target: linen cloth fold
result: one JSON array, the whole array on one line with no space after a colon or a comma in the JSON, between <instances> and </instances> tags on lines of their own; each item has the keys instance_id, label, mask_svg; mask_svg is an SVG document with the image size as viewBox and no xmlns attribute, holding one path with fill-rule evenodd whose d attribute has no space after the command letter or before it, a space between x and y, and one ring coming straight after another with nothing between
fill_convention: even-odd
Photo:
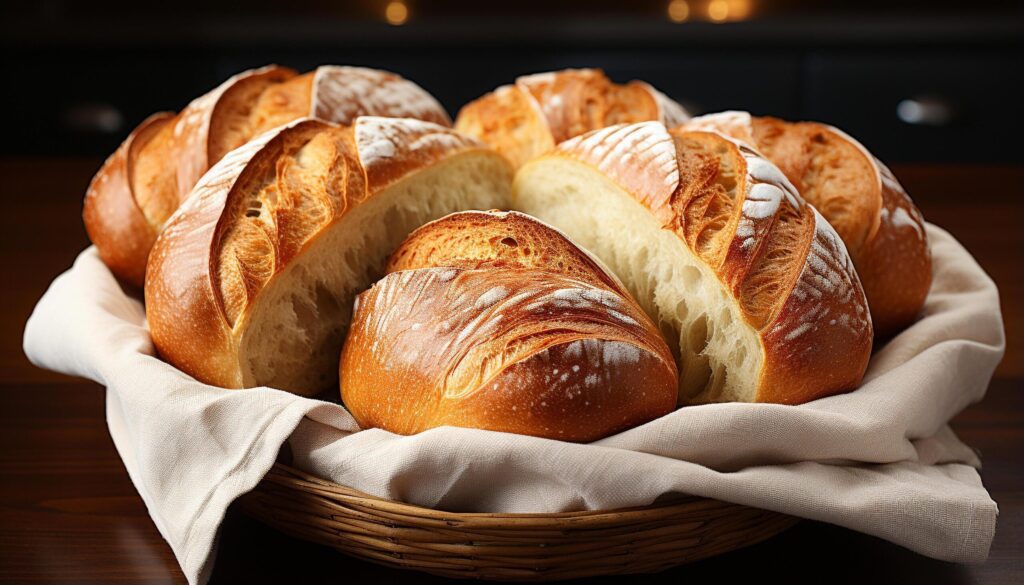
<instances>
[{"instance_id":1,"label":"linen cloth fold","mask_svg":"<svg viewBox=\"0 0 1024 585\"><path fill-rule=\"evenodd\" d=\"M714 498L836 524L886 539L925 555L954 562L985 561L995 530L997 507L979 479L980 458L957 438L947 424L954 415L983 396L1005 344L996 286L969 254L947 231L928 225L936 274L921 320L876 351L861 389L799 406L731 403L681 408L657 420L591 444L577 444L489 431L443 427L405 438L377 429L362 430L342 406L269 388L226 390L202 384L155 357L141 301L125 294L91 247L80 254L73 267L54 281L27 322L24 351L40 367L87 378L106 386L106 414L113 441L156 526L171 546L190 584L206 583L214 560L218 528L231 501L255 487L273 464L281 446L288 441L297 468L373 495L452 511L553 512L645 505L674 492Z\"/></svg>"}]
</instances>

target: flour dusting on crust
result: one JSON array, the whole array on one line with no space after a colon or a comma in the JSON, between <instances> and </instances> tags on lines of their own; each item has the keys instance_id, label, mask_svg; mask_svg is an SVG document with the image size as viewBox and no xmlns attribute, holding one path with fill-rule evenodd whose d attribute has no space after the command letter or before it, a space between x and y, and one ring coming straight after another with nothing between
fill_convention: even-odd
<instances>
[{"instance_id":1,"label":"flour dusting on crust","mask_svg":"<svg viewBox=\"0 0 1024 585\"><path fill-rule=\"evenodd\" d=\"M314 117L342 124L350 125L357 117L368 115L395 117L410 117L450 126L450 121L444 109L432 96L417 85L393 73L366 68L339 66L320 66L314 75L311 112Z\"/></svg>"},{"instance_id":2,"label":"flour dusting on crust","mask_svg":"<svg viewBox=\"0 0 1024 585\"><path fill-rule=\"evenodd\" d=\"M612 126L569 140L559 145L558 150L567 153L613 177L640 197L654 198L657 193L672 192L678 187L680 179L674 142L664 125L658 122L645 122L628 125L624 124Z\"/></svg>"},{"instance_id":3,"label":"flour dusting on crust","mask_svg":"<svg viewBox=\"0 0 1024 585\"><path fill-rule=\"evenodd\" d=\"M373 191L382 188L408 172L427 165L433 161L461 150L478 149L484 146L474 139L441 125L411 118L392 118L372 116L360 116L354 124L354 138L361 162L366 172L369 190Z\"/></svg>"},{"instance_id":4,"label":"flour dusting on crust","mask_svg":"<svg viewBox=\"0 0 1024 585\"><path fill-rule=\"evenodd\" d=\"M817 210L813 209L815 223L815 232L805 265L795 285L789 305L796 304L799 308L787 307L771 327L773 333L786 332L786 340L791 341L807 333L826 327L843 329L849 335L856 335L870 327L870 316L863 298L863 292L852 262L840 237Z\"/></svg>"}]
</instances>

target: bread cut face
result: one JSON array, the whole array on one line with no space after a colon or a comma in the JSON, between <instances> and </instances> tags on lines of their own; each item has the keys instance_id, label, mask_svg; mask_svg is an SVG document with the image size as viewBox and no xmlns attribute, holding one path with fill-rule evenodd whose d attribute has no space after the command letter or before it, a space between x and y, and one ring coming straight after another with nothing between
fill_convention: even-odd
<instances>
[{"instance_id":1,"label":"bread cut face","mask_svg":"<svg viewBox=\"0 0 1024 585\"><path fill-rule=\"evenodd\" d=\"M155 344L165 359L202 381L230 388L266 385L306 395L314 394L336 385L338 359L354 296L382 275L388 255L413 228L456 210L507 205L511 173L507 162L475 141L443 127L414 120L361 117L349 128L308 120L269 133L230 154L207 175L158 240L150 262L146 288L147 312Z\"/></svg>"},{"instance_id":2,"label":"bread cut face","mask_svg":"<svg viewBox=\"0 0 1024 585\"><path fill-rule=\"evenodd\" d=\"M483 140L504 155L517 167L554 147L557 143L593 130L616 124L655 120L674 127L690 118L683 107L644 82L634 81L624 84L612 83L600 69L567 69L561 71L541 73L519 77L514 84L500 87L463 107L455 122L456 129Z\"/></svg>"},{"instance_id":3,"label":"bread cut face","mask_svg":"<svg viewBox=\"0 0 1024 585\"><path fill-rule=\"evenodd\" d=\"M857 387L864 372L871 349L871 326L862 289L840 238L812 207L805 204L779 170L752 149L717 133L668 131L663 125L654 122L610 127L569 141L518 170L514 186L513 206L556 226L608 264L662 331L680 364L679 403L684 404L731 401L799 403Z\"/></svg>"},{"instance_id":4,"label":"bread cut face","mask_svg":"<svg viewBox=\"0 0 1024 585\"><path fill-rule=\"evenodd\" d=\"M348 125L361 115L415 118L450 126L448 114L426 91L409 81L389 72L356 67L324 66L303 75L285 67L269 66L239 73L192 102L176 115L161 114L144 122L98 172L87 194L83 215L91 240L96 244L102 258L117 276L135 285L142 285L149 250L166 221L191 192L201 176L227 154L264 132L305 116Z\"/></svg>"},{"instance_id":5,"label":"bread cut face","mask_svg":"<svg viewBox=\"0 0 1024 585\"><path fill-rule=\"evenodd\" d=\"M512 212L467 211L453 214L421 227L402 243L388 262L388 275L358 297L352 329L342 352L341 383L343 402L360 424L407 435L442 425L472 427L573 441L591 441L667 414L674 408L677 388L675 364L657 329L614 276L560 232L528 216Z\"/></svg>"},{"instance_id":6,"label":"bread cut face","mask_svg":"<svg viewBox=\"0 0 1024 585\"><path fill-rule=\"evenodd\" d=\"M754 146L782 170L808 202L815 206L834 227L844 241L860 276L867 296L876 333L884 338L897 332L917 319L931 283L931 257L925 234L923 216L891 172L856 140L834 127L814 122L791 122L769 117L755 117L745 112L732 111L706 115L690 120L683 128L719 131Z\"/></svg>"}]
</instances>

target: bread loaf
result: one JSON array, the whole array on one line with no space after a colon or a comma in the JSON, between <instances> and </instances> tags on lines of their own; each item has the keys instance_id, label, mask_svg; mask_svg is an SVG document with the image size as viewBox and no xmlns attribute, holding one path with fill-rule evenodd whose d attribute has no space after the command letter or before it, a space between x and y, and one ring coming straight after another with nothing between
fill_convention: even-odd
<instances>
[{"instance_id":1,"label":"bread loaf","mask_svg":"<svg viewBox=\"0 0 1024 585\"><path fill-rule=\"evenodd\" d=\"M503 86L463 107L456 118L456 129L479 138L501 152L517 167L552 148L558 143L589 131L620 123L630 123L651 120L660 121L670 127L680 124L689 118L684 108L644 82L634 81L621 85L611 82L600 69L569 69L520 77L513 85Z\"/></svg>"},{"instance_id":2,"label":"bread loaf","mask_svg":"<svg viewBox=\"0 0 1024 585\"><path fill-rule=\"evenodd\" d=\"M619 281L561 233L523 214L498 212L462 212L437 220L417 230L399 247L388 262L389 274L357 298L351 330L341 356L340 377L343 402L361 425L408 435L443 425L480 428L572 441L591 441L662 416L675 408L678 376L670 351L652 322L624 290Z\"/></svg>"},{"instance_id":3,"label":"bread loaf","mask_svg":"<svg viewBox=\"0 0 1024 585\"><path fill-rule=\"evenodd\" d=\"M724 401L752 401L797 404L857 387L871 355L872 329L864 294L846 249L836 232L812 206L806 204L780 170L748 146L712 132L670 130L656 122L608 127L562 143L557 149L524 165L515 176L513 205L557 227L610 266L648 314L661 328L679 362L679 401L684 404Z\"/></svg>"},{"instance_id":4,"label":"bread loaf","mask_svg":"<svg viewBox=\"0 0 1024 585\"><path fill-rule=\"evenodd\" d=\"M207 173L158 237L149 260L145 291L147 316L154 343L162 358L203 382L229 388L267 385L309 396L337 385L337 364L354 297L382 275L388 255L412 229L458 209L502 207L508 203L512 170L505 160L479 142L440 125L410 119L360 117L349 127L305 119L266 133L228 154Z\"/></svg>"},{"instance_id":5,"label":"bread loaf","mask_svg":"<svg viewBox=\"0 0 1024 585\"><path fill-rule=\"evenodd\" d=\"M450 126L446 112L430 95L414 84L394 74L365 68L326 66L302 75L284 67L270 66L238 74L190 104L178 114L159 113L142 123L103 165L91 183L85 199L83 218L90 238L97 247L102 259L119 278L133 285L142 286L148 253L164 223L190 192L201 176L228 152L276 126L307 116L349 125L359 115L411 117Z\"/></svg>"},{"instance_id":6,"label":"bread loaf","mask_svg":"<svg viewBox=\"0 0 1024 585\"><path fill-rule=\"evenodd\" d=\"M921 213L887 167L872 155L856 140L834 127L814 122L790 122L768 117L753 117L745 112L725 112L692 119L684 128L717 130L754 146L782 170L808 202L815 206L835 228L845 243L865 289L876 334L885 337L899 332L918 317L931 284L931 258Z\"/></svg>"}]
</instances>

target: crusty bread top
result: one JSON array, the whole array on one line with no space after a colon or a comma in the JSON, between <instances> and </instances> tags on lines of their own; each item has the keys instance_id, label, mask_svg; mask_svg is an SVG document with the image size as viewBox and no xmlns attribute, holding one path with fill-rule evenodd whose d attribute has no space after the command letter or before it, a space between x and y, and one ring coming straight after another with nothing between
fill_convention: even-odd
<instances>
[{"instance_id":1,"label":"crusty bread top","mask_svg":"<svg viewBox=\"0 0 1024 585\"><path fill-rule=\"evenodd\" d=\"M683 126L688 130L704 129L722 132L759 150L785 173L798 189L802 197L813 204L826 217L843 239L852 255L856 257L867 242L875 237L879 230L886 198L904 200L908 224L913 224L914 232L923 235L923 220L905 192L887 169L856 140L834 127L815 122L790 122L770 117L755 117L746 112L728 111L694 118Z\"/></svg>"},{"instance_id":2,"label":"crusty bread top","mask_svg":"<svg viewBox=\"0 0 1024 585\"><path fill-rule=\"evenodd\" d=\"M706 129L720 131L759 149L791 179L803 197L818 209L841 236L858 270L868 297L876 331L883 336L894 333L911 322L922 306L931 282L931 264L922 215L890 171L859 142L837 128L816 122L791 122L769 117L754 117L745 112L722 112L692 119L683 126L688 129Z\"/></svg>"},{"instance_id":3,"label":"crusty bread top","mask_svg":"<svg viewBox=\"0 0 1024 585\"><path fill-rule=\"evenodd\" d=\"M842 377L832 388L853 388L859 381L870 355L871 323L861 285L841 239L815 209L804 202L782 172L752 148L715 132L670 130L656 122L609 127L562 143L550 156L570 157L600 170L647 208L664 228L672 231L715 272L735 299L745 320L762 335L766 353L785 354L785 358L767 359L758 400L792 403L807 401L820 386L814 377ZM833 372L833 365L850 362Z\"/></svg>"},{"instance_id":4,"label":"crusty bread top","mask_svg":"<svg viewBox=\"0 0 1024 585\"><path fill-rule=\"evenodd\" d=\"M408 119L360 117L352 127L314 127L309 135L302 127L281 135L280 151L266 149L259 159L252 159L231 190L226 205L226 213L220 220L219 252L214 262L226 313L232 323L271 276L287 264L309 239L368 197L409 173L458 151L481 147L476 141L439 125Z\"/></svg>"},{"instance_id":5,"label":"crusty bread top","mask_svg":"<svg viewBox=\"0 0 1024 585\"><path fill-rule=\"evenodd\" d=\"M760 150L792 180L804 198L811 203L826 217L843 239L854 257L867 240L877 231L879 224L878 218L881 207L881 179L873 158L861 145L823 125L814 123L789 124L774 118L754 118L751 122L755 142L751 145Z\"/></svg>"},{"instance_id":6,"label":"crusty bread top","mask_svg":"<svg viewBox=\"0 0 1024 585\"><path fill-rule=\"evenodd\" d=\"M285 67L269 66L234 75L216 88L191 102L176 116L157 127L147 120L121 148L129 155L112 156L98 172L93 191L94 209L84 214L89 234L105 261L119 277L141 286L146 256L155 235L190 192L201 176L226 154L264 132L305 116L348 125L359 115L417 118L447 126L451 121L442 107L423 89L393 73L355 67L324 66L302 76ZM106 191L104 183L123 185L126 180L131 200ZM113 181L122 174L125 181ZM130 253L117 249L128 248Z\"/></svg>"},{"instance_id":7,"label":"crusty bread top","mask_svg":"<svg viewBox=\"0 0 1024 585\"><path fill-rule=\"evenodd\" d=\"M233 76L211 91L188 104L171 123L164 126L143 145L133 166L133 184L135 197L148 222L159 229L189 194L195 184L208 168L229 151L247 141L251 136L242 128L253 101L266 88L291 78L296 72L286 68L269 66Z\"/></svg>"},{"instance_id":8,"label":"crusty bread top","mask_svg":"<svg viewBox=\"0 0 1024 585\"><path fill-rule=\"evenodd\" d=\"M396 74L385 71L360 67L338 66L321 66L304 76L313 76L311 101L307 116L347 125L360 116L371 116L412 118L445 126L451 126L452 122L444 108L432 95L416 84Z\"/></svg>"},{"instance_id":9,"label":"crusty bread top","mask_svg":"<svg viewBox=\"0 0 1024 585\"><path fill-rule=\"evenodd\" d=\"M518 212L490 210L457 212L419 227L393 252L387 263L386 273L402 273L396 280L404 287L414 272L424 269L443 269L433 280L444 283L452 279L464 280L467 287L476 282L487 289L460 296L455 302L469 302L474 308L451 305L445 315L461 314L480 333L485 329L478 314L481 310L495 320L514 324L523 338L560 340L596 337L638 343L673 364L670 353L653 324L618 279L595 258L571 241L565 234L533 217ZM513 335L510 329L502 331L506 338L476 341L499 347ZM548 344L534 343L519 348L534 353ZM514 363L525 356L508 354L503 357L506 364ZM551 322L574 323L567 327L551 327ZM581 330L577 318L591 323ZM463 331L458 327L450 327L453 332ZM479 279L475 274L487 274ZM408 290L420 290L415 285Z\"/></svg>"},{"instance_id":10,"label":"crusty bread top","mask_svg":"<svg viewBox=\"0 0 1024 585\"><path fill-rule=\"evenodd\" d=\"M168 360L206 380L227 387L238 387L237 363L217 364L212 357L234 354L235 335L259 292L324 228L394 181L459 151L485 148L482 144L442 126L411 119L359 117L352 126L344 127L306 118L264 134L227 155L205 175L159 236L150 257L146 283L147 313L154 339Z\"/></svg>"},{"instance_id":11,"label":"crusty bread top","mask_svg":"<svg viewBox=\"0 0 1024 585\"><path fill-rule=\"evenodd\" d=\"M386 272L441 266L466 269L518 267L555 272L586 282L609 288L628 296L620 281L594 257L580 248L554 227L549 226L534 218L517 212L492 210L459 212L429 223L414 231L393 253L387 263Z\"/></svg>"},{"instance_id":12,"label":"crusty bread top","mask_svg":"<svg viewBox=\"0 0 1024 585\"><path fill-rule=\"evenodd\" d=\"M358 297L353 323L341 357L342 400L363 427L376 427L406 435L443 425L471 427L575 441L591 441L666 414L675 406L676 368L664 342L639 308L615 292L555 273L518 267L467 270L441 267L393 272Z\"/></svg>"},{"instance_id":13,"label":"crusty bread top","mask_svg":"<svg viewBox=\"0 0 1024 585\"><path fill-rule=\"evenodd\" d=\"M146 218L135 196L135 162L138 158L138 151L175 118L171 112L162 112L152 115L140 124L105 162L100 172L95 175L87 190L83 207L83 220L90 240L96 244L102 260L120 277L131 285L140 286L143 282L147 257L159 231Z\"/></svg>"},{"instance_id":14,"label":"crusty bread top","mask_svg":"<svg viewBox=\"0 0 1024 585\"><path fill-rule=\"evenodd\" d=\"M682 123L690 117L681 106L644 82L634 81L621 85L611 82L600 69L568 69L562 71L543 73L519 77L513 86L503 86L463 107L456 119L456 129L482 139L503 154L517 167L534 157L553 148L557 143L592 130L616 124L652 120L660 121L671 127Z\"/></svg>"},{"instance_id":15,"label":"crusty bread top","mask_svg":"<svg viewBox=\"0 0 1024 585\"><path fill-rule=\"evenodd\" d=\"M451 125L446 112L431 96L414 84L392 73L356 67L324 66L302 75L284 67L268 66L235 75L210 92L192 102L139 152L137 183L140 188L136 195L143 209L154 208L147 216L154 225L161 225L191 191L201 175L226 154L265 131L302 117L311 117L341 124L351 124L356 117L369 115L418 118L444 125Z\"/></svg>"},{"instance_id":16,"label":"crusty bread top","mask_svg":"<svg viewBox=\"0 0 1024 585\"><path fill-rule=\"evenodd\" d=\"M685 122L689 117L679 104L671 100L644 82L634 80L624 84L615 84L599 69L568 69L562 71L541 73L521 77L516 80L516 86L532 95L548 122L549 128L556 143L595 129L617 124L651 120L660 121L670 127Z\"/></svg>"},{"instance_id":17,"label":"crusty bread top","mask_svg":"<svg viewBox=\"0 0 1024 585\"><path fill-rule=\"evenodd\" d=\"M475 283L477 273L489 275L479 281L487 284L487 290L458 299L475 302L475 309L465 311L476 326L480 323L475 312L485 305L493 319L507 318L510 324L517 320L513 314L526 308L522 318L528 321L526 337L560 340L594 337L638 343L674 366L670 352L654 325L621 283L599 260L573 242L559 230L531 216L514 211L470 210L452 214L428 223L413 231L388 259L386 273L405 273L397 280L404 286L409 272L432 268L457 271L438 275L439 283L458 278ZM574 325L565 330L555 327L551 332L542 324L560 320L569 323L583 314L593 327L584 331ZM505 363L514 363L524 356L505 355ZM461 312L453 305L448 314ZM533 352L545 344L532 345Z\"/></svg>"}]
</instances>

